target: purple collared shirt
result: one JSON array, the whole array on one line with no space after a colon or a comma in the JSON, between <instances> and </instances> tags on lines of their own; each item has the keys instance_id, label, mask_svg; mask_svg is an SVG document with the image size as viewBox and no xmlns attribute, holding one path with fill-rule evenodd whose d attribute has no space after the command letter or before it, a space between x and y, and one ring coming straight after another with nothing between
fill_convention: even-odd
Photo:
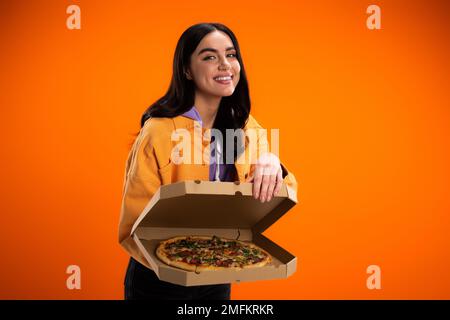
<instances>
[{"instance_id":1,"label":"purple collared shirt","mask_svg":"<svg viewBox=\"0 0 450 320\"><path fill-rule=\"evenodd\" d=\"M234 164L225 164L219 163L219 177L220 181L233 181L233 174ZM209 181L216 181L216 167L215 152L216 148L211 148L211 160L209 168ZM191 109L184 113L182 115L200 122L203 128L202 120L200 115L194 105Z\"/></svg>"}]
</instances>

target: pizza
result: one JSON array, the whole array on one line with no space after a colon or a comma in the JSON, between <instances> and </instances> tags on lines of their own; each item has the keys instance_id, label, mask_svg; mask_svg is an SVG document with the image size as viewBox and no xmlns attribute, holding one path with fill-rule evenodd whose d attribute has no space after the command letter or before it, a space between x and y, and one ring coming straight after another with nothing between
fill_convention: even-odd
<instances>
[{"instance_id":1,"label":"pizza","mask_svg":"<svg viewBox=\"0 0 450 320\"><path fill-rule=\"evenodd\" d=\"M200 272L200 271L233 269L254 268L265 266L272 261L270 254L253 243L217 237L218 236L180 236L161 241L159 245L156 249L156 254L158 258L168 265L190 271Z\"/></svg>"}]
</instances>

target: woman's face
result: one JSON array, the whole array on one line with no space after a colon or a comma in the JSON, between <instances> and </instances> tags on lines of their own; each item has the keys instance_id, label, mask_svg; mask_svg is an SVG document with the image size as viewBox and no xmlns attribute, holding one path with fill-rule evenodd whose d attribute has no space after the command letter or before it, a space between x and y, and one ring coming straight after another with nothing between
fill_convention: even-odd
<instances>
[{"instance_id":1,"label":"woman's face","mask_svg":"<svg viewBox=\"0 0 450 320\"><path fill-rule=\"evenodd\" d=\"M240 75L240 65L236 55L236 51L230 38L227 34L221 31L213 31L203 38L191 56L189 70L187 70L187 78L194 81L198 91L202 93L220 97L232 95L238 83Z\"/></svg>"}]
</instances>

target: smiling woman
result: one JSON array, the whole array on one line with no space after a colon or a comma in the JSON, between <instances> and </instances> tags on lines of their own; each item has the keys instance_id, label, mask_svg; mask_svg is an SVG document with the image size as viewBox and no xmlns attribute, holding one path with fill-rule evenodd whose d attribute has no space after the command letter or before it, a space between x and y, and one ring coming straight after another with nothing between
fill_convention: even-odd
<instances>
[{"instance_id":1,"label":"smiling woman","mask_svg":"<svg viewBox=\"0 0 450 320\"><path fill-rule=\"evenodd\" d=\"M214 23L202 23L191 26L181 35L175 50L171 83L167 92L144 112L141 119L141 129L130 152L126 165L122 204L119 226L119 242L130 256L125 282L125 299L230 299L231 284L207 285L186 287L159 280L157 276L131 236L130 231L141 213L161 185L187 180L196 180L253 182L253 193L255 198L263 202L268 201L280 190L283 181L296 191L296 180L280 162L277 156L268 152L259 157L254 156L255 161L242 164L239 160L245 158L240 155L253 155L252 150L269 145L264 136L258 137L252 146L243 142L245 135L236 136L227 134L231 130L253 130L262 128L250 114L250 100L247 79L237 39L231 30L222 24ZM191 137L199 129L205 130L214 129L221 132L224 141L211 137L210 144L215 144L211 150L209 167L202 164L180 164L172 162L171 157L174 142L171 138L178 129L185 129Z\"/></svg>"}]
</instances>

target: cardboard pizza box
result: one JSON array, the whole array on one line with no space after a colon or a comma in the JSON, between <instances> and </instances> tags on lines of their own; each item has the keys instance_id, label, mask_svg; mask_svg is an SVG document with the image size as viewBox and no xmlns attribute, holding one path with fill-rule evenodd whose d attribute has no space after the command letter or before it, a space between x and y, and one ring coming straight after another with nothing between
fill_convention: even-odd
<instances>
[{"instance_id":1,"label":"cardboard pizza box","mask_svg":"<svg viewBox=\"0 0 450 320\"><path fill-rule=\"evenodd\" d=\"M252 197L252 183L204 181L196 180L194 181L184 181L161 186L154 195L135 223L131 233L137 244L152 268L161 280L180 285L187 286L232 283L261 280L287 278L296 271L297 258L261 234L297 203L295 192L284 183L277 196L273 197L270 202L263 203ZM269 252L272 256L273 261L264 267L235 270L204 271L200 272L188 271L167 265L157 257L155 251L160 241L176 236L189 236L191 235L215 235L226 238L250 241Z\"/></svg>"}]
</instances>

